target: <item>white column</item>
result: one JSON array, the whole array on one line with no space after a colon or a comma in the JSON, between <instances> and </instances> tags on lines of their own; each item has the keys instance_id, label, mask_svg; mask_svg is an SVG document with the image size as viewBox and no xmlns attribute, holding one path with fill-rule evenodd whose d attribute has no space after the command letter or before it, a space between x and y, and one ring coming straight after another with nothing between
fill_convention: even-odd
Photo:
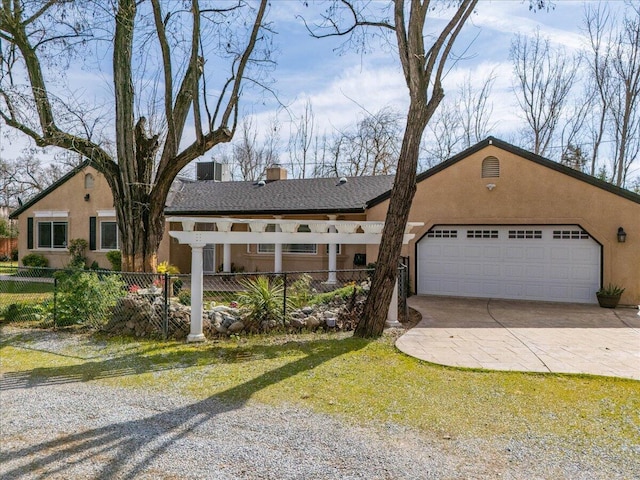
<instances>
[{"instance_id":1,"label":"white column","mask_svg":"<svg viewBox=\"0 0 640 480\"><path fill-rule=\"evenodd\" d=\"M334 243L330 243L328 247L329 251L328 266L329 271L327 281L326 283L331 284L335 284L337 281L336 275L337 263L337 245ZM335 225L329 225L329 233L336 233L336 229ZM330 220L335 220L336 216L331 214L329 217Z\"/></svg>"},{"instance_id":2,"label":"white column","mask_svg":"<svg viewBox=\"0 0 640 480\"><path fill-rule=\"evenodd\" d=\"M232 271L231 270L231 244L227 243L225 243L223 247L223 271L227 273Z\"/></svg>"},{"instance_id":3,"label":"white column","mask_svg":"<svg viewBox=\"0 0 640 480\"><path fill-rule=\"evenodd\" d=\"M191 245L192 251L191 274L191 312L190 333L187 337L187 342L202 342L206 340L203 331L203 314L202 310L203 304L203 245Z\"/></svg>"},{"instance_id":4,"label":"white column","mask_svg":"<svg viewBox=\"0 0 640 480\"><path fill-rule=\"evenodd\" d=\"M274 252L274 273L278 273L282 271L282 244L276 242ZM275 228L276 233L281 231L280 225L276 223ZM278 216L277 219L282 218Z\"/></svg>"},{"instance_id":5,"label":"white column","mask_svg":"<svg viewBox=\"0 0 640 480\"><path fill-rule=\"evenodd\" d=\"M398 318L398 282L396 278L396 280L388 312L386 326L396 326L400 325Z\"/></svg>"}]
</instances>

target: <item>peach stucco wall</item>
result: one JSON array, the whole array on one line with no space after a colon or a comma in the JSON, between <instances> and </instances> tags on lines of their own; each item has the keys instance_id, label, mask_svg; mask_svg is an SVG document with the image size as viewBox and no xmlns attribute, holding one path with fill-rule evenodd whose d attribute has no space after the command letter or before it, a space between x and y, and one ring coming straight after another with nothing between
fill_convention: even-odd
<instances>
[{"instance_id":1,"label":"peach stucco wall","mask_svg":"<svg viewBox=\"0 0 640 480\"><path fill-rule=\"evenodd\" d=\"M403 251L403 255L409 255L413 261L415 254L415 243L435 224L503 224L578 224L602 245L603 259L602 271L604 284L613 283L624 286L626 290L621 300L623 304L640 304L640 204L567 175L490 145L424 180L418 184L409 220L424 222L424 227L414 230L416 237ZM482 159L492 155L500 160L500 178L481 178ZM389 200L369 209L368 220L384 220ZM617 243L616 232L621 225L627 233L626 243ZM377 246L368 246L368 257L374 259L377 255ZM497 185L491 192L485 186L490 183ZM411 271L416 268L412 262Z\"/></svg>"},{"instance_id":2,"label":"peach stucco wall","mask_svg":"<svg viewBox=\"0 0 640 480\"><path fill-rule=\"evenodd\" d=\"M36 211L68 211L68 217L59 219L68 221L68 240L82 238L89 241L89 217L97 216L98 210L114 210L113 198L109 187L103 175L90 166L85 168L19 215L18 221L19 235L18 249L20 259L29 253L41 253L49 259L49 266L55 268L63 267L68 264L70 257L67 249L38 249L36 240L34 237L34 250L28 250L27 227L27 217L33 217ZM112 268L106 257L106 251L97 250L93 251L87 250L86 254L88 266L95 260L103 268ZM160 261L168 259L169 242L167 238L163 238L158 255ZM85 188L85 174L91 174L94 178L93 188ZM104 217L104 220L115 221L115 217L110 218ZM90 197L85 201L87 193Z\"/></svg>"}]
</instances>

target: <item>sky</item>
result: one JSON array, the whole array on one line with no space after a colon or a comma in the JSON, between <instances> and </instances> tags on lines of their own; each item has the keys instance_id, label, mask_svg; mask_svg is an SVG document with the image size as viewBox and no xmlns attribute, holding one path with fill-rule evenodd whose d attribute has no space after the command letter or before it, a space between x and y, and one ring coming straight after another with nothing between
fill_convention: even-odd
<instances>
[{"instance_id":1,"label":"sky","mask_svg":"<svg viewBox=\"0 0 640 480\"><path fill-rule=\"evenodd\" d=\"M241 113L253 115L262 132L272 124L274 117L278 120L282 145L289 137L291 118L301 114L307 101L312 103L317 132L330 134L354 126L367 112L374 113L385 107L391 107L400 112L406 111L408 95L397 56L389 47L374 46L366 55L351 51L338 53L342 39L315 39L310 37L299 17L312 18L315 7L313 3L308 7L299 0L273 0L269 16L275 36L277 66L271 74L277 98L249 88L241 102ZM522 124L512 89L512 67L508 57L510 44L515 34L533 35L537 29L556 46L561 46L569 53L577 52L584 46L581 31L584 5L582 1L554 0L553 9L531 12L528 0L481 0L476 11L468 22L457 41L454 53L464 57L452 64L444 81L445 95L453 96L462 79L469 75L480 83L491 71L497 75L492 94L494 130L490 134L508 141L515 139L515 129ZM85 86L95 83L95 96L108 87L108 78L101 84L85 71L73 70L69 72L69 82ZM0 137L1 145L0 156L11 158L17 157L23 144ZM633 164L631 178L640 175L640 160ZM218 157L223 152L213 149L204 158ZM623 2L609 2L612 8L623 7ZM436 18L432 20L437 27L443 21Z\"/></svg>"}]
</instances>

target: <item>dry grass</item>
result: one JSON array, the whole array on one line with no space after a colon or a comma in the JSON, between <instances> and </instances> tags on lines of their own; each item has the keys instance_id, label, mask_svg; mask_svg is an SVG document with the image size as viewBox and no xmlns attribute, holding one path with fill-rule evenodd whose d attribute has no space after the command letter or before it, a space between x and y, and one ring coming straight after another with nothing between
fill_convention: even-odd
<instances>
[{"instance_id":1,"label":"dry grass","mask_svg":"<svg viewBox=\"0 0 640 480\"><path fill-rule=\"evenodd\" d=\"M12 329L0 343L1 373L23 378L31 383L93 381L125 387L178 392L199 399L214 397L231 402L258 402L275 405L289 404L342 416L356 422L383 424L389 422L410 426L432 435L460 437L548 438L560 444L566 441L622 452L640 448L640 382L603 377L480 371L442 367L417 360L398 352L393 345L394 337L388 335L376 341L358 339L346 334L310 334L290 336L235 338L198 345L116 339L48 332L36 334ZM37 335L59 335L62 340L60 349L53 351Z\"/></svg>"}]
</instances>

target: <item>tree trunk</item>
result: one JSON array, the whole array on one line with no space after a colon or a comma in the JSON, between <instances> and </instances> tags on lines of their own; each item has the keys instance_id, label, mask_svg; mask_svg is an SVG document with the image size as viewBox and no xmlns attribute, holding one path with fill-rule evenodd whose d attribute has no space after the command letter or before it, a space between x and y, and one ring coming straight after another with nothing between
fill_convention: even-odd
<instances>
[{"instance_id":1,"label":"tree trunk","mask_svg":"<svg viewBox=\"0 0 640 480\"><path fill-rule=\"evenodd\" d=\"M397 171L391 194L374 274L370 291L361 319L353 335L360 337L376 337L381 335L384 329L388 310L397 276L398 263L402 247L404 233L416 187L417 166L421 139L429 117L427 106L423 100L416 101L412 99L407 118L407 126L404 134Z\"/></svg>"}]
</instances>

